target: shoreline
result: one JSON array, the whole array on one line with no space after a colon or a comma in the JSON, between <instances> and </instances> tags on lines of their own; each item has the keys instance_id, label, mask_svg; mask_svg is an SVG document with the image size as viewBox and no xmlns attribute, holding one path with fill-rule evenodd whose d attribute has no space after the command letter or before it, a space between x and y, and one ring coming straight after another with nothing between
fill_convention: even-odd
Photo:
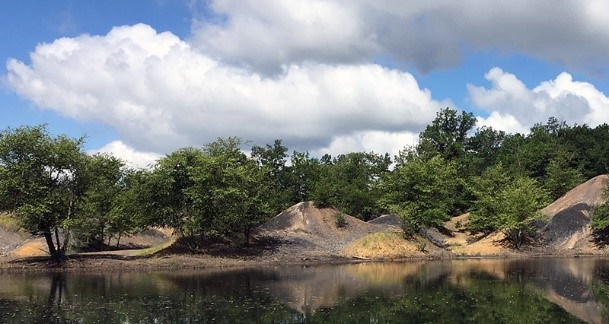
<instances>
[{"instance_id":1,"label":"shoreline","mask_svg":"<svg viewBox=\"0 0 609 324\"><path fill-rule=\"evenodd\" d=\"M608 254L600 252L562 251L558 253L537 253L529 252L522 252L482 255L440 255L432 254L420 256L407 256L396 258L351 258L333 255L310 257L271 258L267 257L227 257L213 256L206 254L171 254L156 256L127 256L112 254L85 255L81 254L71 255L65 263L57 265L52 262L49 257L20 257L0 256L0 273L68 272L97 272L102 273L110 271L133 272L153 272L190 270L255 268L285 266L313 266L370 263L377 263L466 260L485 259L520 259L581 258L609 258Z\"/></svg>"}]
</instances>

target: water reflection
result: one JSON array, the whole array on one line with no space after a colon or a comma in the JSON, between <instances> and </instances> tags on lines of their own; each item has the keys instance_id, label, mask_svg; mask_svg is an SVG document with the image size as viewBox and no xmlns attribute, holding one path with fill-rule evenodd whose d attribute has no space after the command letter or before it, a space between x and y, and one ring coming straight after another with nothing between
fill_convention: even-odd
<instances>
[{"instance_id":1,"label":"water reflection","mask_svg":"<svg viewBox=\"0 0 609 324\"><path fill-rule=\"evenodd\" d=\"M356 264L336 266L288 267L222 271L218 270L164 273L85 274L59 273L3 274L0 283L0 323L126 323L261 322L265 323L322 322L413 322L451 322L528 322L580 322L601 323L609 321L609 260L594 258L565 259L505 260L463 260L424 262Z\"/></svg>"}]
</instances>

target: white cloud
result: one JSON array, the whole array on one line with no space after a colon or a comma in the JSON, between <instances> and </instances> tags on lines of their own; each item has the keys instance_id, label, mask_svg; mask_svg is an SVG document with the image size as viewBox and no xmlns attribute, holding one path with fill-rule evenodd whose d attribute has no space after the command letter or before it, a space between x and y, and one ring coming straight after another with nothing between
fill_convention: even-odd
<instances>
[{"instance_id":1,"label":"white cloud","mask_svg":"<svg viewBox=\"0 0 609 324\"><path fill-rule=\"evenodd\" d=\"M109 154L123 160L128 167L135 169L145 169L149 168L156 163L156 161L162 157L161 155L155 153L145 152L139 152L120 141L114 141L99 149L88 152L89 154L104 153Z\"/></svg>"},{"instance_id":2,"label":"white cloud","mask_svg":"<svg viewBox=\"0 0 609 324\"><path fill-rule=\"evenodd\" d=\"M439 108L452 105L449 101L435 101L428 90L421 88L411 74L373 64L335 65L312 63L286 65L281 74L271 77L225 64L200 53L171 33L158 33L149 26L141 24L114 28L105 36L84 35L74 38L62 38L51 43L39 45L31 55L31 64L12 59L7 64L7 82L18 94L43 108L53 110L75 119L101 122L115 128L125 143L137 150L163 153L185 146L200 146L219 137L238 136L258 144L270 143L274 138L281 138L290 148L315 150L327 147L338 138L356 137L367 132L379 132L395 136L404 132L418 133L432 119ZM377 140L379 146L386 145Z\"/></svg>"},{"instance_id":3,"label":"white cloud","mask_svg":"<svg viewBox=\"0 0 609 324\"><path fill-rule=\"evenodd\" d=\"M531 90L514 75L506 72L499 68L493 68L485 76L491 83L491 89L468 85L470 99L474 105L486 111L490 114L488 118L477 118L480 124L511 132L526 132L534 123L547 121L551 116L572 124L586 124L593 127L603 123L609 123L609 98L591 84L586 82L573 81L572 76L564 72L560 74L553 80L543 82Z\"/></svg>"},{"instance_id":4,"label":"white cloud","mask_svg":"<svg viewBox=\"0 0 609 324\"><path fill-rule=\"evenodd\" d=\"M214 0L204 2L223 19L210 20L198 19L193 25L193 43L203 51L226 62L237 63L266 73L279 71L282 65L311 61L331 63L348 63L366 61L378 55L388 56L415 66L424 71L445 67L457 64L464 49L483 50L495 50L511 53L516 52L588 70L604 69L609 63L609 6L606 0L575 1L523 0L501 1L468 0L406 1L361 0L345 1L307 0L296 1L285 0Z\"/></svg>"},{"instance_id":5,"label":"white cloud","mask_svg":"<svg viewBox=\"0 0 609 324\"><path fill-rule=\"evenodd\" d=\"M391 157L398 155L399 151L405 148L418 144L418 133L408 132L393 132L371 131L359 132L351 135L335 137L328 146L312 152L314 155L321 156L324 154L329 154L333 156L340 154L344 154L352 152L373 152L379 154L389 153Z\"/></svg>"}]
</instances>

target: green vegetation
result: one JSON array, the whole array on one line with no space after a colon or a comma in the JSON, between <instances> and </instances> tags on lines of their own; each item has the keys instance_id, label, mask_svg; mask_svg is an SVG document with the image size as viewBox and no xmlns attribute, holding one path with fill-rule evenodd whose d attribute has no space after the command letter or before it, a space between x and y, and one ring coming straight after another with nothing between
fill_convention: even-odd
<instances>
[{"instance_id":1,"label":"green vegetation","mask_svg":"<svg viewBox=\"0 0 609 324\"><path fill-rule=\"evenodd\" d=\"M592 227L598 231L606 233L609 232L609 186L605 191L603 196L604 202L595 208L592 214Z\"/></svg>"},{"instance_id":2,"label":"green vegetation","mask_svg":"<svg viewBox=\"0 0 609 324\"><path fill-rule=\"evenodd\" d=\"M346 226L347 224L344 213L339 211L338 211L334 213L334 215L335 223L337 227L342 228Z\"/></svg>"},{"instance_id":3,"label":"green vegetation","mask_svg":"<svg viewBox=\"0 0 609 324\"><path fill-rule=\"evenodd\" d=\"M151 226L169 226L182 236L202 242L218 238L248 245L251 229L297 202L313 200L318 207L335 207L343 213L367 220L384 213L393 213L403 218L405 236L413 236L426 227L437 227L453 216L466 212L472 212L468 230L485 235L501 229L515 246L520 246L529 236L539 208L562 195L585 179L609 172L609 124L591 128L585 125L570 126L551 117L546 124L536 124L529 134L509 134L486 127L475 129L476 120L472 114L447 108L438 112L436 118L421 132L419 145L404 148L393 161L388 154L357 152L335 156L311 157L308 152L292 152L278 140L263 146L251 146L251 156L242 153L247 143L238 138L221 138L200 148L182 148L163 157L150 170L130 170L117 158L105 155L87 155L82 148L84 140L51 135L44 126L10 128L0 132L0 211L12 213L21 228L45 238L53 260L62 261L69 246L87 250L105 249L111 240ZM595 212L593 227L600 230L609 228L609 207L601 206Z\"/></svg>"}]
</instances>

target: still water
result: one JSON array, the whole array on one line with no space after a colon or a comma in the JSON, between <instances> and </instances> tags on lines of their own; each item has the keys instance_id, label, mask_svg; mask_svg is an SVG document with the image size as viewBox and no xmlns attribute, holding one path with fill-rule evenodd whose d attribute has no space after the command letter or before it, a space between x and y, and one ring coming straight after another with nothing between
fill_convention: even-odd
<instances>
[{"instance_id":1,"label":"still water","mask_svg":"<svg viewBox=\"0 0 609 324\"><path fill-rule=\"evenodd\" d=\"M503 260L463 260L420 262L278 267L247 270L155 272L151 273L56 273L0 274L0 323L261 323L473 323L609 323L609 260L594 258L566 258L561 259Z\"/></svg>"}]
</instances>

